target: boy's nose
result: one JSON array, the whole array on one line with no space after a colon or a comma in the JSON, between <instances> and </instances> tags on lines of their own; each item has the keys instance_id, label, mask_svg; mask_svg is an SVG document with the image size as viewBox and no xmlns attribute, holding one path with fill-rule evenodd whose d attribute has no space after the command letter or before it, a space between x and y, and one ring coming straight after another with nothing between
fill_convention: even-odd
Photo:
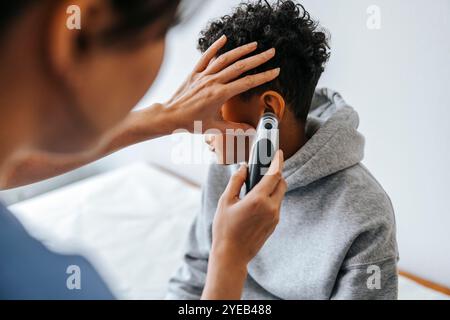
<instances>
[{"instance_id":1,"label":"boy's nose","mask_svg":"<svg viewBox=\"0 0 450 320\"><path fill-rule=\"evenodd\" d=\"M216 153L217 162L218 164L227 165L239 163L248 161L249 154L252 138L251 136L242 135L226 134L219 135L205 135L204 139L208 146L210 151Z\"/></svg>"},{"instance_id":2,"label":"boy's nose","mask_svg":"<svg viewBox=\"0 0 450 320\"><path fill-rule=\"evenodd\" d=\"M205 135L205 143L209 145L208 146L210 150L210 151L214 152L215 150L215 144L214 146L215 136L213 135Z\"/></svg>"}]
</instances>

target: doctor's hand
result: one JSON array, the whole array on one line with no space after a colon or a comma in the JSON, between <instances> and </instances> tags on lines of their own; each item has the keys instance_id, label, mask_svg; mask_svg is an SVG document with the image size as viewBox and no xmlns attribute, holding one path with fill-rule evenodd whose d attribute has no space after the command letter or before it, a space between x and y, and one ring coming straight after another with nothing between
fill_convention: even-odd
<instances>
[{"instance_id":1,"label":"doctor's hand","mask_svg":"<svg viewBox=\"0 0 450 320\"><path fill-rule=\"evenodd\" d=\"M275 79L280 74L280 69L278 68L254 75L250 75L238 79L242 74L263 64L273 58L275 54L275 48L244 59L240 59L248 55L257 49L257 43L251 43L234 49L217 57L219 50L226 44L227 38L223 35L205 52L191 74L170 100L164 105L172 114L172 119L176 119L175 127L194 132L194 121L202 121L203 132L209 129L220 129L223 133L227 129L250 129L248 125L229 122L223 120L221 114L221 107L229 99L241 93Z\"/></svg>"},{"instance_id":2,"label":"doctor's hand","mask_svg":"<svg viewBox=\"0 0 450 320\"><path fill-rule=\"evenodd\" d=\"M275 229L279 220L281 204L285 194L287 186L281 172L284 165L283 154L280 149L276 155L267 174L263 178L243 199L239 199L240 190L245 181L247 173L246 166L241 167L232 177L225 191L220 199L213 224L212 237L213 237L208 269L207 279L202 298L207 299L240 299L247 273L247 265L259 251Z\"/></svg>"},{"instance_id":3,"label":"doctor's hand","mask_svg":"<svg viewBox=\"0 0 450 320\"><path fill-rule=\"evenodd\" d=\"M194 132L194 121L202 121L202 133L209 129L218 129L223 132L227 129L250 129L249 125L227 122L223 120L221 113L221 107L229 99L243 92L275 79L279 73L279 68L258 74L239 78L243 73L265 63L273 57L275 52L270 50L244 59L242 57L247 56L257 49L257 44L250 44L242 46L216 57L219 51L227 41L226 37L222 37L213 44L204 54L193 71L182 86L166 104L156 103L147 108L130 113L126 119L105 134L95 149L89 152L75 155L26 154L17 159L7 178L0 182L0 188L12 188L46 179L72 170L101 158L114 152L134 144L173 133L176 129L184 129Z\"/></svg>"}]
</instances>

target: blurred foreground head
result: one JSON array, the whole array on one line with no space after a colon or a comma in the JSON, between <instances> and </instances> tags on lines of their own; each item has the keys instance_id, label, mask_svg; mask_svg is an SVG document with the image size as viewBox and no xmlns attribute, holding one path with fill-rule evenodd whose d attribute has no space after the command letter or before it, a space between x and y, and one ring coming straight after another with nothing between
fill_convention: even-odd
<instances>
[{"instance_id":1,"label":"blurred foreground head","mask_svg":"<svg viewBox=\"0 0 450 320\"><path fill-rule=\"evenodd\" d=\"M94 142L102 133L122 120L143 95L155 79L163 59L166 32L175 21L180 0L37 0L1 1L0 8L0 62L2 71L0 76L1 114L12 119L20 114L23 124L16 142L21 143L27 142L28 146L46 151L69 152L82 150Z\"/></svg>"}]
</instances>

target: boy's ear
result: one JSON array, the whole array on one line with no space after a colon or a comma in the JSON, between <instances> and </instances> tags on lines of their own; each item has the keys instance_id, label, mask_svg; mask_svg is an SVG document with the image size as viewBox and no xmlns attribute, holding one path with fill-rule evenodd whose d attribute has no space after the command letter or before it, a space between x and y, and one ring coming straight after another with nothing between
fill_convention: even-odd
<instances>
[{"instance_id":1,"label":"boy's ear","mask_svg":"<svg viewBox=\"0 0 450 320\"><path fill-rule=\"evenodd\" d=\"M263 105L265 109L264 112L266 111L270 111L274 113L278 118L281 121L283 118L285 111L285 107L286 107L284 98L277 92L275 91L270 90L263 93L260 98Z\"/></svg>"}]
</instances>

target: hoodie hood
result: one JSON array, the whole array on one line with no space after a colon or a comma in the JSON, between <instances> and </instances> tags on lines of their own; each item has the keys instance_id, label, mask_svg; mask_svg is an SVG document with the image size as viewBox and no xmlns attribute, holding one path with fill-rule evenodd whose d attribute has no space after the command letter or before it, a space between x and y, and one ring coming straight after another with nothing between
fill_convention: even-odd
<instances>
[{"instance_id":1,"label":"hoodie hood","mask_svg":"<svg viewBox=\"0 0 450 320\"><path fill-rule=\"evenodd\" d=\"M344 101L340 94L324 87L316 90L311 106L306 125L306 134L309 140L301 149L285 162L284 176L288 185L288 191L303 187L322 178L357 164L362 161L364 154L364 137L357 130L359 123L359 118L357 112Z\"/></svg>"}]
</instances>

